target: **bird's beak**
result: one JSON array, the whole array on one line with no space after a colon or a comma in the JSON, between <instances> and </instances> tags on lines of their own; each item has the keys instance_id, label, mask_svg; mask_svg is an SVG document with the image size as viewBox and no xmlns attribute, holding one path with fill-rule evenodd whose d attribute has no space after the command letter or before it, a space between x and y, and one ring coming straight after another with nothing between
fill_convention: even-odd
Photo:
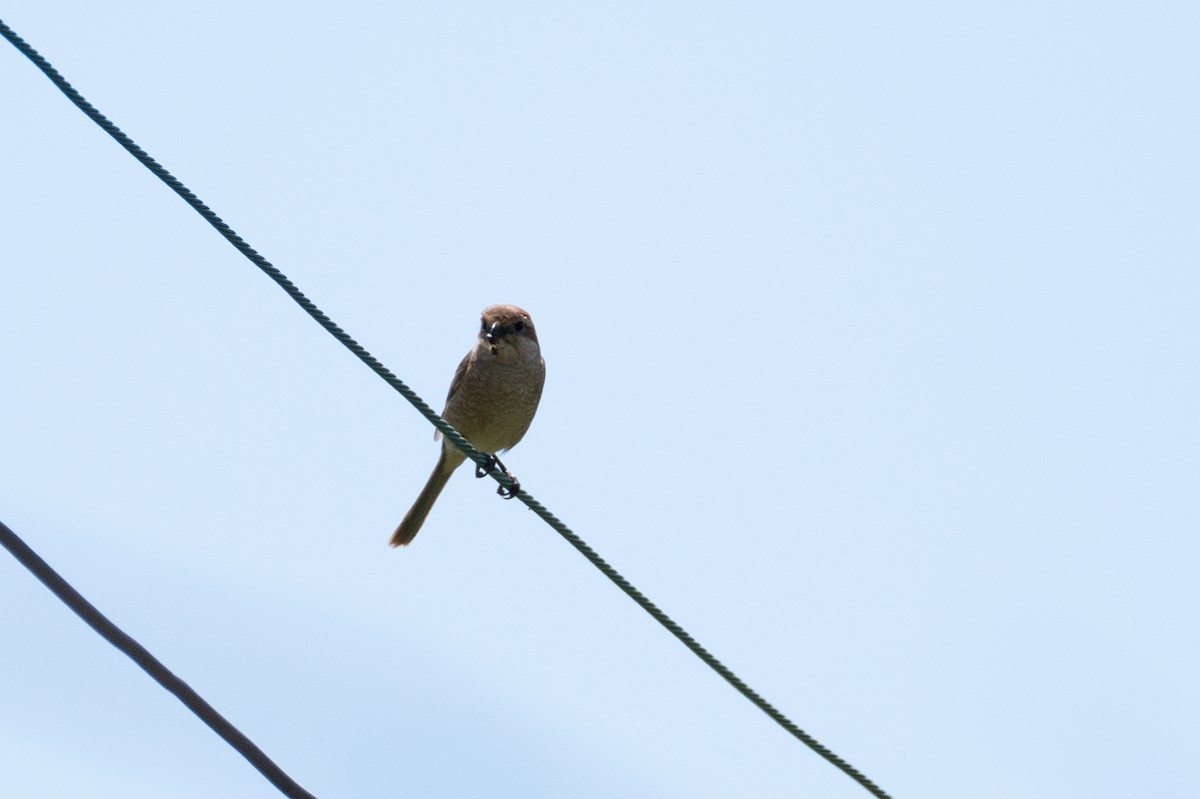
<instances>
[{"instance_id":1,"label":"bird's beak","mask_svg":"<svg viewBox=\"0 0 1200 799\"><path fill-rule=\"evenodd\" d=\"M499 339L503 336L503 328L501 322L495 322L484 336L486 342L490 345L494 347Z\"/></svg>"}]
</instances>

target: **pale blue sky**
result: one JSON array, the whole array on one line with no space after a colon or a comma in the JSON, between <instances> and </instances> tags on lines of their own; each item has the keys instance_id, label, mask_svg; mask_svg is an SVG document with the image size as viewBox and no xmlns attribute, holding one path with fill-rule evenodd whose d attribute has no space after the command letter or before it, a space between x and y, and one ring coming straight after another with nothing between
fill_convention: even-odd
<instances>
[{"instance_id":1,"label":"pale blue sky","mask_svg":"<svg viewBox=\"0 0 1200 799\"><path fill-rule=\"evenodd\" d=\"M536 317L549 372L541 413L507 463L527 488L785 714L898 797L1182 796L1194 791L1199 740L1200 365L1200 11L1194 3L513 4L13 3L1 17L363 344L437 408L485 304L516 302ZM532 515L461 472L408 551L385 546L437 457L430 426L7 46L0 47L3 266L0 270L0 517L107 614L168 664L320 799L394 797L859 797L867 794L745 702ZM0 795L19 797L271 797L279 794L234 752L4 555L0 564Z\"/></svg>"}]
</instances>

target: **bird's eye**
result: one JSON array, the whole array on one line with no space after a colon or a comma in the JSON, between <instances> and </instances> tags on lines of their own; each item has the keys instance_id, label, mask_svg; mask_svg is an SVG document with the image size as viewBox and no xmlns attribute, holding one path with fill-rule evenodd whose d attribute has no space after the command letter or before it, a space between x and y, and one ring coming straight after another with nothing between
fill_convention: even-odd
<instances>
[{"instance_id":1,"label":"bird's eye","mask_svg":"<svg viewBox=\"0 0 1200 799\"><path fill-rule=\"evenodd\" d=\"M520 332L525 329L525 323L522 321L517 321L514 326L515 331Z\"/></svg>"},{"instance_id":2,"label":"bird's eye","mask_svg":"<svg viewBox=\"0 0 1200 799\"><path fill-rule=\"evenodd\" d=\"M487 328L487 324L485 319L481 318L481 331L485 331Z\"/></svg>"}]
</instances>

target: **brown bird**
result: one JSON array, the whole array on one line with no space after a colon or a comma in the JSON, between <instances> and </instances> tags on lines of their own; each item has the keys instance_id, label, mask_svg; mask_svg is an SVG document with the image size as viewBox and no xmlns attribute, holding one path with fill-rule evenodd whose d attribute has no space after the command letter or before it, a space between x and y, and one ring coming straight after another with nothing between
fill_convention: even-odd
<instances>
[{"instance_id":1,"label":"brown bird","mask_svg":"<svg viewBox=\"0 0 1200 799\"><path fill-rule=\"evenodd\" d=\"M477 342L461 362L451 384L442 416L481 452L493 454L511 449L524 437L537 410L544 383L545 370L535 329L530 314L513 305L493 305L483 310ZM391 547L405 546L413 540L454 470L466 460L465 454L450 441L444 440L438 461L423 490L392 536Z\"/></svg>"}]
</instances>

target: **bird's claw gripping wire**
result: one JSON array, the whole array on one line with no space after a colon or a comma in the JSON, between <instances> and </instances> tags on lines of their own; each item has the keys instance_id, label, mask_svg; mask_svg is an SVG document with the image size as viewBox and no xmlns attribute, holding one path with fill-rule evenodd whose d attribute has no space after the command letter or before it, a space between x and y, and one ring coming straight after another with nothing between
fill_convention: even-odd
<instances>
[{"instance_id":1,"label":"bird's claw gripping wire","mask_svg":"<svg viewBox=\"0 0 1200 799\"><path fill-rule=\"evenodd\" d=\"M491 473L495 467L500 463L494 455L488 454L483 464L476 464L475 475L477 479L482 478Z\"/></svg>"},{"instance_id":2,"label":"bird's claw gripping wire","mask_svg":"<svg viewBox=\"0 0 1200 799\"><path fill-rule=\"evenodd\" d=\"M513 499L520 490L520 482L507 469L494 454L488 454L484 464L477 464L475 476L479 478L485 477L498 468L502 473L512 481L513 485L510 487L503 485L498 486L497 492L503 499Z\"/></svg>"}]
</instances>

